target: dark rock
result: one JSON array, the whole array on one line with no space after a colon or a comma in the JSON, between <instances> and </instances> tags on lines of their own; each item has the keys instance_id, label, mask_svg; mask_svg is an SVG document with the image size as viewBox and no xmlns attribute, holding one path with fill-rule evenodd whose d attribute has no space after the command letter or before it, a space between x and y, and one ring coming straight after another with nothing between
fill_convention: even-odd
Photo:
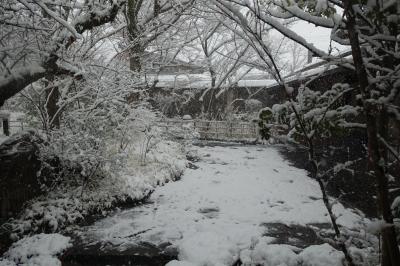
<instances>
[{"instance_id":1,"label":"dark rock","mask_svg":"<svg viewBox=\"0 0 400 266\"><path fill-rule=\"evenodd\" d=\"M76 244L62 256L61 260L63 266L88 266L123 265L148 266L162 266L168 263L169 261L177 259L177 251L172 249L169 245L164 244L161 246L156 246L146 242L136 243L127 247L115 246L108 242L96 243L89 246Z\"/></svg>"},{"instance_id":2,"label":"dark rock","mask_svg":"<svg viewBox=\"0 0 400 266\"><path fill-rule=\"evenodd\" d=\"M199 169L200 168L196 165L190 162L188 164L188 168L195 170Z\"/></svg>"},{"instance_id":3,"label":"dark rock","mask_svg":"<svg viewBox=\"0 0 400 266\"><path fill-rule=\"evenodd\" d=\"M41 193L40 185L38 181L38 174L41 169L41 163L39 159L39 143L43 141L32 131L27 131L13 136L0 145L0 219L5 220L20 211L22 206L26 201L31 199Z\"/></svg>"},{"instance_id":4,"label":"dark rock","mask_svg":"<svg viewBox=\"0 0 400 266\"><path fill-rule=\"evenodd\" d=\"M218 217L220 209L218 208L220 207L205 207L197 210L197 212L202 214L206 217L212 219L210 218L214 218Z\"/></svg>"},{"instance_id":5,"label":"dark rock","mask_svg":"<svg viewBox=\"0 0 400 266\"><path fill-rule=\"evenodd\" d=\"M196 155L191 154L187 154L186 157L188 161L193 163L201 161L200 160L200 158Z\"/></svg>"}]
</instances>

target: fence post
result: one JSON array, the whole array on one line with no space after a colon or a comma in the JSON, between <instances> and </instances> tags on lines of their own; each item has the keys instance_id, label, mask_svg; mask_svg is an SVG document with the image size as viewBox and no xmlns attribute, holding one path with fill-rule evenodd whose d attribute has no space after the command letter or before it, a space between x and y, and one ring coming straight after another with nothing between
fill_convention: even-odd
<instances>
[{"instance_id":1,"label":"fence post","mask_svg":"<svg viewBox=\"0 0 400 266\"><path fill-rule=\"evenodd\" d=\"M9 124L9 120L7 118L3 118L3 131L4 135L8 136L10 135Z\"/></svg>"},{"instance_id":2,"label":"fence post","mask_svg":"<svg viewBox=\"0 0 400 266\"><path fill-rule=\"evenodd\" d=\"M3 111L1 112L0 113L0 119L2 119L2 123L3 131L4 135L9 136L10 134L10 126L9 121L10 115L7 111Z\"/></svg>"}]
</instances>

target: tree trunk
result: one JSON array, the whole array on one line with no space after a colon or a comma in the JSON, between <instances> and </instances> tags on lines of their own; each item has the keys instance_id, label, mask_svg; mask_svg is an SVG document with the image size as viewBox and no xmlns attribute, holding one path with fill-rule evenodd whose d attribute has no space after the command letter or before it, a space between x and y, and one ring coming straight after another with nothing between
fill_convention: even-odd
<instances>
[{"instance_id":1,"label":"tree trunk","mask_svg":"<svg viewBox=\"0 0 400 266\"><path fill-rule=\"evenodd\" d=\"M58 112L59 108L58 103L60 95L59 90L57 87L53 87L55 88L51 88L47 89L46 93L47 99L46 105L46 109L48 117L47 116L48 122L48 128L51 129L57 128L58 130L60 127L60 112Z\"/></svg>"},{"instance_id":2,"label":"tree trunk","mask_svg":"<svg viewBox=\"0 0 400 266\"><path fill-rule=\"evenodd\" d=\"M5 136L9 136L10 135L9 124L9 119L7 118L3 118L2 121L3 132Z\"/></svg>"},{"instance_id":3,"label":"tree trunk","mask_svg":"<svg viewBox=\"0 0 400 266\"><path fill-rule=\"evenodd\" d=\"M347 20L347 24L346 25L352 50L353 59L357 74L360 90L362 95L367 128L368 144L368 159L369 167L374 173L378 187L378 207L384 221L389 224L393 225L393 221L388 194L388 183L386 174L386 170L382 161L385 161L384 154L380 153L385 150L380 147L377 129L379 125L377 122L379 117L379 111L377 107L368 103L368 99L370 98L368 77L367 74L362 57L360 45L355 27L356 23L355 15L351 5L351 1L347 0L345 3L345 12ZM383 257L382 262L382 266L396 266L400 265L400 255L395 233L394 226L383 228L382 233L382 251Z\"/></svg>"},{"instance_id":4,"label":"tree trunk","mask_svg":"<svg viewBox=\"0 0 400 266\"><path fill-rule=\"evenodd\" d=\"M131 70L135 72L140 72L142 69L142 59L144 51L143 46L142 48L139 44L135 46L130 50L130 59L129 57L130 70Z\"/></svg>"},{"instance_id":5,"label":"tree trunk","mask_svg":"<svg viewBox=\"0 0 400 266\"><path fill-rule=\"evenodd\" d=\"M153 11L154 13L154 17L157 17L161 12L161 5L159 0L154 0L154 7Z\"/></svg>"},{"instance_id":6,"label":"tree trunk","mask_svg":"<svg viewBox=\"0 0 400 266\"><path fill-rule=\"evenodd\" d=\"M132 46L129 51L129 59L130 69L135 72L140 72L142 69L142 61L141 59L143 55L145 49L141 42L140 33L141 35L138 19L138 15L143 3L143 0L128 0L126 13L128 36ZM158 4L154 3L154 9L156 9Z\"/></svg>"}]
</instances>

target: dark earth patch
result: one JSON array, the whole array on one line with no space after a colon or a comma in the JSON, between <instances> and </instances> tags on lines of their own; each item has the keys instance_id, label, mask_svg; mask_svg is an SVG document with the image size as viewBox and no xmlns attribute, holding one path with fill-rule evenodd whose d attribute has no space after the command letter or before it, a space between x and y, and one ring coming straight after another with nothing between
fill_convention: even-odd
<instances>
[{"instance_id":1,"label":"dark earth patch","mask_svg":"<svg viewBox=\"0 0 400 266\"><path fill-rule=\"evenodd\" d=\"M265 236L277 238L271 243L276 244L286 244L297 247L302 249L307 247L311 245L319 245L325 243L322 238L318 236L318 234L325 235L325 231L330 229L330 224L310 224L309 226L293 225L288 225L280 223L263 223L262 226L266 227L266 232L262 235Z\"/></svg>"}]
</instances>

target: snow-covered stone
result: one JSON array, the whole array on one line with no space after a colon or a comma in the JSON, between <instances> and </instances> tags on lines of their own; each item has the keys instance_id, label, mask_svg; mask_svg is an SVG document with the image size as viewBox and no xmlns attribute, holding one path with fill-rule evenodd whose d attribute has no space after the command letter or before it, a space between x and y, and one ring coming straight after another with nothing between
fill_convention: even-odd
<instances>
[{"instance_id":1,"label":"snow-covered stone","mask_svg":"<svg viewBox=\"0 0 400 266\"><path fill-rule=\"evenodd\" d=\"M246 250L241 253L240 258L244 265L263 265L278 266L282 265L289 266L296 266L299 264L297 254L295 254L293 250L286 245L269 244L264 241L260 241L253 250Z\"/></svg>"},{"instance_id":2,"label":"snow-covered stone","mask_svg":"<svg viewBox=\"0 0 400 266\"><path fill-rule=\"evenodd\" d=\"M192 119L191 115L185 115L181 118L184 120L192 120Z\"/></svg>"},{"instance_id":3,"label":"snow-covered stone","mask_svg":"<svg viewBox=\"0 0 400 266\"><path fill-rule=\"evenodd\" d=\"M344 254L334 248L328 244L323 244L321 245L316 245L308 247L302 251L299 255L301 259L303 266L319 266L323 265L330 266L342 266L344 259Z\"/></svg>"}]
</instances>

